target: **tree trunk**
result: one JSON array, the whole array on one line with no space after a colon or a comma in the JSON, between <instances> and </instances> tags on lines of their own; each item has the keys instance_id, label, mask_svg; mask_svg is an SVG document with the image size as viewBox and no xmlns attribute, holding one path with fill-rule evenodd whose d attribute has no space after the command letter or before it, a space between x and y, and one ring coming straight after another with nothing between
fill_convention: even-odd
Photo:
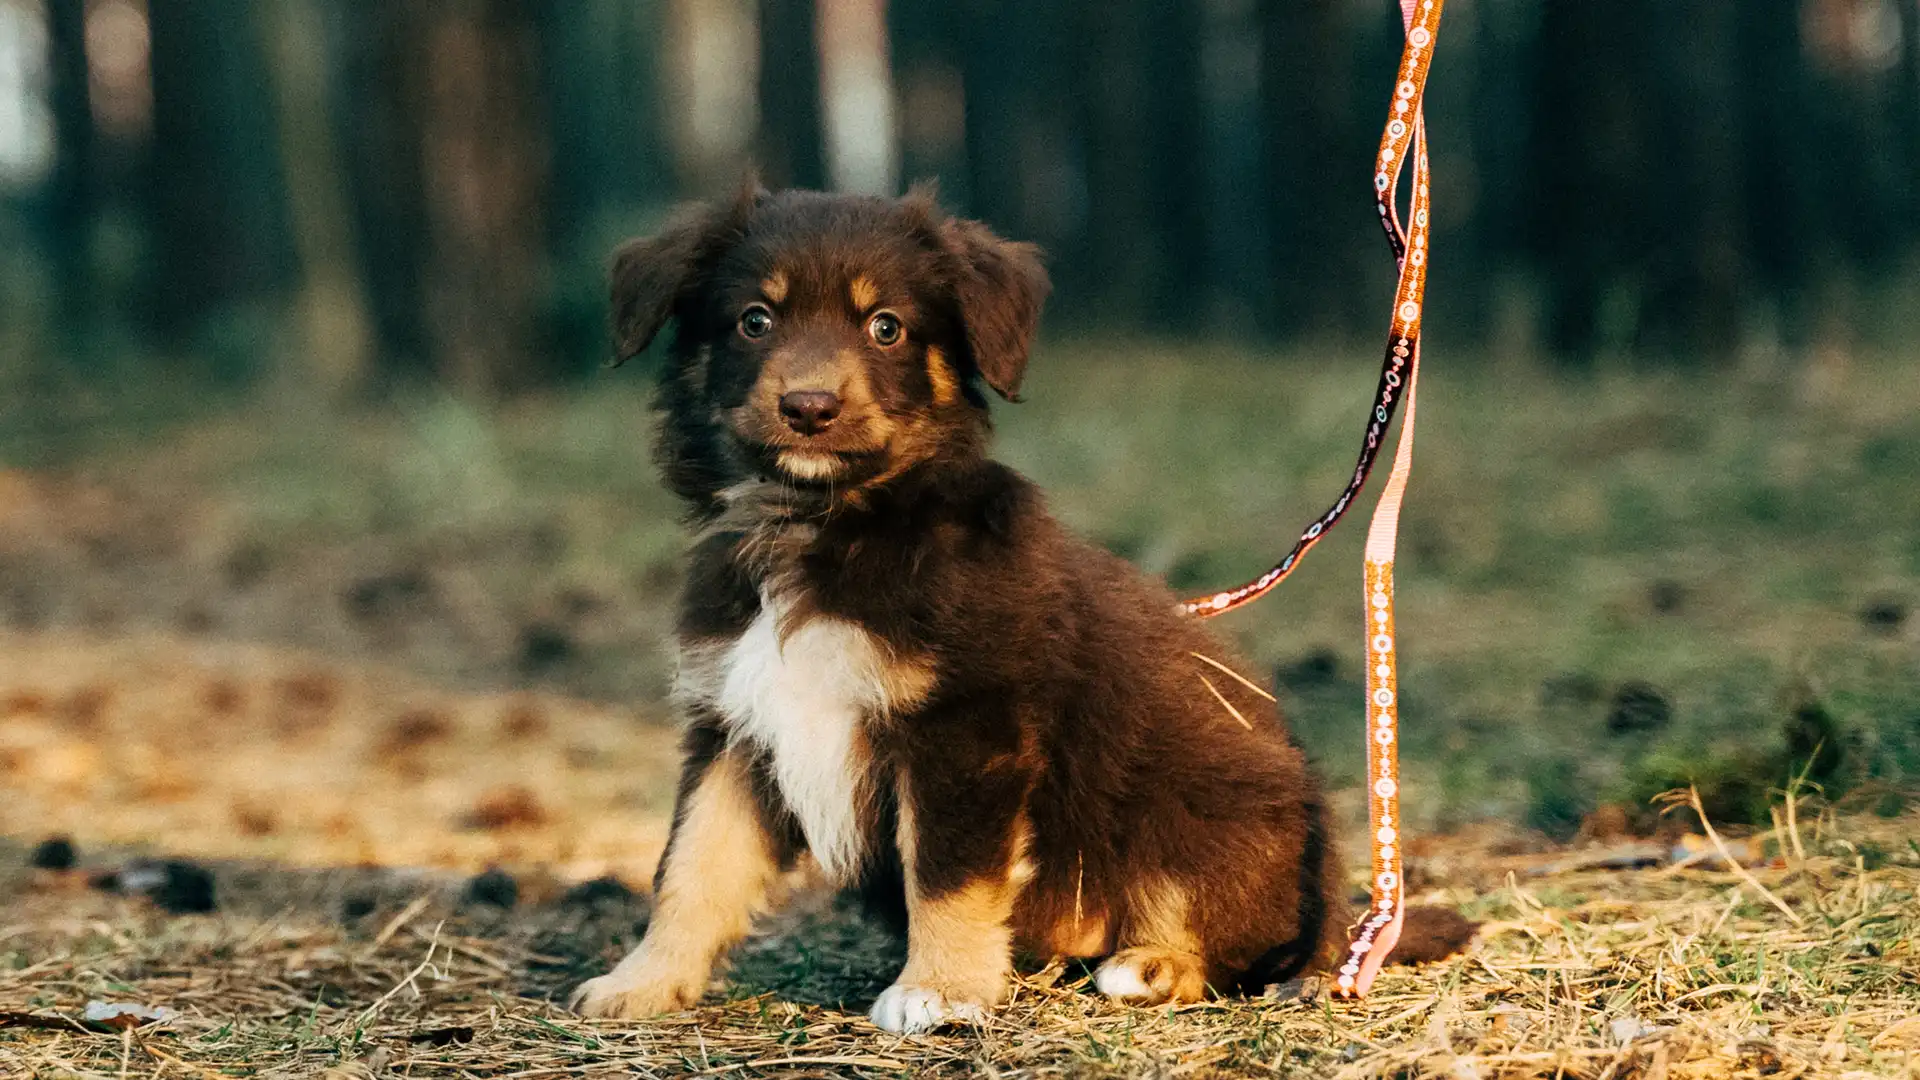
<instances>
[{"instance_id":1,"label":"tree trunk","mask_svg":"<svg viewBox=\"0 0 1920 1080\"><path fill-rule=\"evenodd\" d=\"M898 193L899 156L886 15L886 0L816 0L816 14L824 154L829 183L834 190L884 195Z\"/></svg>"},{"instance_id":2,"label":"tree trunk","mask_svg":"<svg viewBox=\"0 0 1920 1080\"><path fill-rule=\"evenodd\" d=\"M176 341L217 311L252 302L280 301L295 273L295 257L274 128L270 83L257 35L233 31L249 24L244 0L169 0L150 6L153 136L150 176L156 269L155 324ZM235 352L220 375L240 379L258 351Z\"/></svg>"},{"instance_id":3,"label":"tree trunk","mask_svg":"<svg viewBox=\"0 0 1920 1080\"><path fill-rule=\"evenodd\" d=\"M823 140L816 12L814 0L759 0L758 32L760 54L758 83L759 113L756 154L763 181L771 188L826 188L827 180Z\"/></svg>"},{"instance_id":4,"label":"tree trunk","mask_svg":"<svg viewBox=\"0 0 1920 1080\"><path fill-rule=\"evenodd\" d=\"M324 27L312 0L281 0L257 10L257 31L265 37L273 71L280 146L302 276L296 315L301 342L294 352L292 379L315 389L335 393L357 386L363 378L371 349L370 330L357 271L346 185L328 116L329 51Z\"/></svg>"},{"instance_id":5,"label":"tree trunk","mask_svg":"<svg viewBox=\"0 0 1920 1080\"><path fill-rule=\"evenodd\" d=\"M1671 363L1724 362L1734 355L1741 341L1745 253L1741 243L1740 182L1729 174L1741 159L1734 51L1739 22L1752 20L1751 0L1663 0L1642 25L1639 47L1652 57L1652 93L1639 105L1643 149L1639 178L1652 196L1638 209L1653 258L1647 259L1640 277L1638 318L1632 340L1637 350ZM1772 78L1791 79L1791 68L1768 73Z\"/></svg>"},{"instance_id":6,"label":"tree trunk","mask_svg":"<svg viewBox=\"0 0 1920 1080\"><path fill-rule=\"evenodd\" d=\"M1533 112L1528 130L1525 158L1527 203L1523 211L1524 245L1542 282L1546 345L1555 356L1575 365L1589 362L1603 343L1624 344L1620 332L1602 327L1602 301L1625 284L1630 261L1666 244L1653 220L1675 201L1657 184L1649 128L1660 109L1643 95L1655 85L1646 24L1658 18L1660 0L1618 0L1605 4L1557 3L1542 5L1538 33L1531 43ZM1612 43L1608 50L1590 47L1596 40Z\"/></svg>"},{"instance_id":7,"label":"tree trunk","mask_svg":"<svg viewBox=\"0 0 1920 1080\"><path fill-rule=\"evenodd\" d=\"M1895 5L1900 23L1900 59L1894 83L1894 124L1898 139L1897 175L1906 178L1897 193L1901 198L1899 217L1907 231L1909 249L1920 236L1920 0L1907 0Z\"/></svg>"},{"instance_id":8,"label":"tree trunk","mask_svg":"<svg viewBox=\"0 0 1920 1080\"><path fill-rule=\"evenodd\" d=\"M1495 17L1488 4L1464 4L1447 9L1435 67L1427 87L1425 112L1429 132L1434 206L1432 253L1437 277L1426 302L1427 325L1439 327L1448 342L1483 341L1488 337L1495 291L1491 270L1490 238L1483 227L1488 207L1507 205L1488 198L1482 183L1500 182L1481 166L1488 155L1481 142L1488 132L1475 115L1480 107L1501 111L1500 89L1488 85L1488 65L1496 62L1488 23ZM1374 105L1375 130L1387 119L1385 104ZM1390 267L1384 242L1376 247L1377 266ZM1382 334L1387 324L1386 307L1381 306L1374 324ZM1375 96L1385 99L1385 87Z\"/></svg>"},{"instance_id":9,"label":"tree trunk","mask_svg":"<svg viewBox=\"0 0 1920 1080\"><path fill-rule=\"evenodd\" d=\"M1355 256L1354 232L1370 223L1371 209L1364 178L1370 174L1371 146L1358 150L1349 110L1357 94L1351 77L1355 47L1346 25L1344 0L1264 1L1260 11L1262 35L1262 127L1265 163L1262 182L1267 194L1273 291L1266 307L1269 325L1280 336L1339 334L1348 328L1342 311L1359 304L1364 278Z\"/></svg>"},{"instance_id":10,"label":"tree trunk","mask_svg":"<svg viewBox=\"0 0 1920 1080\"><path fill-rule=\"evenodd\" d=\"M1151 325L1184 329L1194 324L1198 282L1204 277L1205 126L1200 89L1201 18L1193 5L1108 4L1097 1L1078 5L1082 119L1086 142L1088 216L1086 257L1101 273L1089 283L1098 290L1092 298L1105 325L1141 329Z\"/></svg>"},{"instance_id":11,"label":"tree trunk","mask_svg":"<svg viewBox=\"0 0 1920 1080\"><path fill-rule=\"evenodd\" d=\"M1778 312L1783 337L1789 344L1804 345L1808 335L1805 293L1812 252L1808 234L1818 218L1807 188L1804 48L1799 29L1799 0L1742 0L1750 9L1737 23L1735 44L1741 155L1738 167L1743 237L1753 281L1767 303Z\"/></svg>"},{"instance_id":12,"label":"tree trunk","mask_svg":"<svg viewBox=\"0 0 1920 1080\"><path fill-rule=\"evenodd\" d=\"M624 216L666 201L672 197L672 170L661 114L661 67L664 20L660 0L575 0L539 7L547 50L543 69L549 88L554 162L549 219L550 236L562 252L571 254L581 242L605 239L591 234L608 214Z\"/></svg>"},{"instance_id":13,"label":"tree trunk","mask_svg":"<svg viewBox=\"0 0 1920 1080\"><path fill-rule=\"evenodd\" d=\"M1108 3L1090 0L1075 4L1078 23L1074 37L1080 47L1075 64L1082 80L1078 96L1086 152L1087 230L1084 258L1103 272L1088 281L1094 290L1082 300L1091 303L1103 326L1139 331L1161 269L1160 239L1153 220L1156 194L1151 183L1156 148L1143 111L1150 93L1161 88L1150 86L1146 4L1130 2Z\"/></svg>"},{"instance_id":14,"label":"tree trunk","mask_svg":"<svg viewBox=\"0 0 1920 1080\"><path fill-rule=\"evenodd\" d=\"M1207 180L1219 164L1208 154L1206 100L1203 90L1202 48L1205 29L1201 4L1149 4L1146 29L1148 43L1148 86L1142 114L1152 136L1154 156L1148 175L1153 204L1150 210L1159 262L1149 297L1149 316L1159 326L1184 333L1202 326L1203 296L1208 277Z\"/></svg>"},{"instance_id":15,"label":"tree trunk","mask_svg":"<svg viewBox=\"0 0 1920 1080\"><path fill-rule=\"evenodd\" d=\"M97 203L95 181L95 133L90 100L84 0L47 0L46 15L50 61L50 103L54 126L56 154L48 184L48 248L54 263L58 329L64 334L75 334L86 327L93 289L88 256Z\"/></svg>"},{"instance_id":16,"label":"tree trunk","mask_svg":"<svg viewBox=\"0 0 1920 1080\"><path fill-rule=\"evenodd\" d=\"M902 176L907 183L936 180L945 204L965 208L971 203L966 144L967 106L961 43L964 26L960 5L949 0L891 0L887 9Z\"/></svg>"},{"instance_id":17,"label":"tree trunk","mask_svg":"<svg viewBox=\"0 0 1920 1080\"><path fill-rule=\"evenodd\" d=\"M425 66L421 165L430 244L424 271L426 318L434 369L444 382L467 393L490 397L527 388L553 375L555 363L538 334L546 253L543 210L550 163L539 69L540 41L529 8L512 0L439 0L423 11Z\"/></svg>"},{"instance_id":18,"label":"tree trunk","mask_svg":"<svg viewBox=\"0 0 1920 1080\"><path fill-rule=\"evenodd\" d=\"M1200 269L1190 272L1201 293L1189 316L1223 327L1227 336L1243 342L1260 332L1248 313L1268 307L1271 293L1267 205L1271 198L1261 160L1260 64L1261 54L1258 14L1251 3L1206 4L1200 65L1204 139L1200 156L1208 163L1200 183L1206 195L1195 211L1195 237L1205 237Z\"/></svg>"},{"instance_id":19,"label":"tree trunk","mask_svg":"<svg viewBox=\"0 0 1920 1080\"><path fill-rule=\"evenodd\" d=\"M1086 148L1077 125L1078 97L1087 92L1084 72L1077 70L1071 5L1029 3L1022 0L955 0L964 101L963 136L967 173L968 210L1004 234L1043 245L1050 253L1057 300L1049 310L1070 310L1074 298L1088 296L1101 271L1082 251L1086 225Z\"/></svg>"},{"instance_id":20,"label":"tree trunk","mask_svg":"<svg viewBox=\"0 0 1920 1080\"><path fill-rule=\"evenodd\" d=\"M424 281L429 240L423 162L424 82L421 58L425 9L413 0L354 0L327 9L332 38L339 46L340 76L333 84L335 125L355 227L361 277L379 354L378 373L387 381L422 381L432 377L433 363L426 324Z\"/></svg>"}]
</instances>

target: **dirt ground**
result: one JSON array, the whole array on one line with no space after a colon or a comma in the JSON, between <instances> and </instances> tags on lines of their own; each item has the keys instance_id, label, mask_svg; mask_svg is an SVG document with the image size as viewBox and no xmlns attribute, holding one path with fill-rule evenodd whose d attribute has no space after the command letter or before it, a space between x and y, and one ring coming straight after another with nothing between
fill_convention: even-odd
<instances>
[{"instance_id":1,"label":"dirt ground","mask_svg":"<svg viewBox=\"0 0 1920 1080\"><path fill-rule=\"evenodd\" d=\"M8 794L5 831L19 837L73 835L85 845L137 845L201 857L267 859L293 866L428 866L473 873L495 865L520 873L535 869L573 882L608 875L645 882L663 845L677 763L674 735L661 719L550 694L464 693L439 689L398 672L282 649L148 636L93 641L73 636L0 634L0 774Z\"/></svg>"},{"instance_id":2,"label":"dirt ground","mask_svg":"<svg viewBox=\"0 0 1920 1080\"><path fill-rule=\"evenodd\" d=\"M1729 868L1701 841L1598 835L1570 849L1503 825L1421 840L1409 868L1424 900L1453 905L1486 925L1467 955L1421 969L1391 969L1366 1003L1332 1003L1310 981L1258 998L1157 1010L1116 1008L1092 994L1079 967L1026 970L1009 1008L985 1027L916 1038L885 1036L866 1023L863 1009L898 969L900 946L830 897L812 893L741 950L702 1008L644 1024L583 1021L558 1006L568 989L630 948L646 925L645 883L660 849L673 761L671 734L655 719L552 695L456 693L392 672L286 650L156 638L107 640L18 634L0 640L0 654L19 659L0 675L0 775L7 796L0 852L0 1075L37 1077L760 1076L1238 1076L1690 1078L1920 1076L1920 817L1840 816L1803 798L1773 835L1726 841L1752 867ZM212 874L215 911L169 913L152 899L98 887L137 855L177 858ZM31 844L57 834L73 838L80 864L67 871L28 868ZM91 1003L169 1010L135 1029L84 1019Z\"/></svg>"}]
</instances>

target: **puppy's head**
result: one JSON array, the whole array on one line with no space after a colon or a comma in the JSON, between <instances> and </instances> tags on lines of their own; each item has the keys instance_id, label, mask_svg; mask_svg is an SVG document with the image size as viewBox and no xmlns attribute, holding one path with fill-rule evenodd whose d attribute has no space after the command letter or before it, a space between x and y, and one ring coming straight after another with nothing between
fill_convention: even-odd
<instances>
[{"instance_id":1,"label":"puppy's head","mask_svg":"<svg viewBox=\"0 0 1920 1080\"><path fill-rule=\"evenodd\" d=\"M688 208L656 236L627 243L614 256L612 298L619 359L639 353L670 319L677 324L665 403L683 442L791 484L849 490L874 485L969 441L980 428L986 405L980 383L1015 401L1049 283L1034 246L1002 240L977 222L949 218L923 190L897 200L876 197L748 190L731 201ZM716 483L727 470L709 462L705 470Z\"/></svg>"}]
</instances>

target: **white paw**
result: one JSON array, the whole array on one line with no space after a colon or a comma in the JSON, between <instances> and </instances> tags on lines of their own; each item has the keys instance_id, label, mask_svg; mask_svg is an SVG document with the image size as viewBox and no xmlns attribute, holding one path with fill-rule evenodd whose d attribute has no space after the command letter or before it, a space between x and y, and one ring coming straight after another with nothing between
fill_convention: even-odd
<instances>
[{"instance_id":1,"label":"white paw","mask_svg":"<svg viewBox=\"0 0 1920 1080\"><path fill-rule=\"evenodd\" d=\"M1094 977L1094 988L1102 994L1123 1001L1146 1001L1155 999L1161 995L1148 985L1135 965L1116 956L1102 964L1097 970Z\"/></svg>"},{"instance_id":2,"label":"white paw","mask_svg":"<svg viewBox=\"0 0 1920 1080\"><path fill-rule=\"evenodd\" d=\"M618 972L588 980L576 989L569 999L569 1008L591 1018L632 1019L691 1008L703 995L705 987L683 980L638 980L622 976Z\"/></svg>"},{"instance_id":3,"label":"white paw","mask_svg":"<svg viewBox=\"0 0 1920 1080\"><path fill-rule=\"evenodd\" d=\"M1171 1000L1188 1002L1201 1000L1206 992L1204 961L1194 954L1153 947L1135 947L1118 952L1103 963L1095 972L1094 985L1098 991L1118 1001L1136 1005L1157 1005Z\"/></svg>"},{"instance_id":4,"label":"white paw","mask_svg":"<svg viewBox=\"0 0 1920 1080\"><path fill-rule=\"evenodd\" d=\"M930 988L896 983L883 992L875 1002L870 1012L871 1021L882 1030L897 1034L915 1034L930 1031L949 1023L981 1024L986 1020L987 1008L982 1002L950 999L939 991Z\"/></svg>"}]
</instances>

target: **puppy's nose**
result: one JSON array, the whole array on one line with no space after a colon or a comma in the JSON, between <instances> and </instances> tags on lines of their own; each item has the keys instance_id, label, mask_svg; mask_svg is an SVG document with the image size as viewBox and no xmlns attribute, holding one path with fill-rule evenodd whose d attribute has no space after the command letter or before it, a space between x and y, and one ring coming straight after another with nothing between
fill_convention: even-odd
<instances>
[{"instance_id":1,"label":"puppy's nose","mask_svg":"<svg viewBox=\"0 0 1920 1080\"><path fill-rule=\"evenodd\" d=\"M807 435L816 434L828 428L841 412L841 401L837 395L829 391L806 390L786 392L779 400L779 411L790 427L797 432Z\"/></svg>"}]
</instances>

